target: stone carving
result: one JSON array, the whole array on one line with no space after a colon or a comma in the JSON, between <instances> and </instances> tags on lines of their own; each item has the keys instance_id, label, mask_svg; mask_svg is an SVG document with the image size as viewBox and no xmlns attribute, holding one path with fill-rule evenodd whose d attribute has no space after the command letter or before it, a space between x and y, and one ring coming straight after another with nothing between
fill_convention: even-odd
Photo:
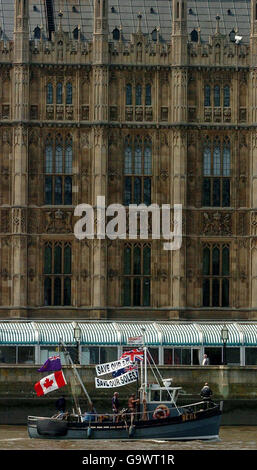
<instances>
[{"instance_id":1,"label":"stone carving","mask_svg":"<svg viewBox=\"0 0 257 470\"><path fill-rule=\"evenodd\" d=\"M15 208L12 213L13 231L13 233L24 233L26 230L26 214L24 209L20 208Z\"/></svg>"},{"instance_id":2,"label":"stone carving","mask_svg":"<svg viewBox=\"0 0 257 470\"><path fill-rule=\"evenodd\" d=\"M215 212L211 213L204 212L203 215L202 231L204 234L213 235L231 235L232 233L232 217L230 213Z\"/></svg>"},{"instance_id":3,"label":"stone carving","mask_svg":"<svg viewBox=\"0 0 257 470\"><path fill-rule=\"evenodd\" d=\"M49 211L45 213L45 232L50 233L69 233L73 231L72 222L72 212L65 211L65 212L59 209L60 210L53 211Z\"/></svg>"}]
</instances>

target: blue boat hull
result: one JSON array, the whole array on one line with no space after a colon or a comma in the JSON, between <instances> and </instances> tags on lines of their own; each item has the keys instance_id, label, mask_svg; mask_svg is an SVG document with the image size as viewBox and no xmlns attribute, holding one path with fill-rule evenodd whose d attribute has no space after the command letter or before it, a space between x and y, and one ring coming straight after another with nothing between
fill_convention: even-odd
<instances>
[{"instance_id":1,"label":"blue boat hull","mask_svg":"<svg viewBox=\"0 0 257 470\"><path fill-rule=\"evenodd\" d=\"M207 412L203 411L186 417L180 416L159 420L142 421L136 422L134 426L127 426L123 423L113 423L109 422L97 423L77 423L57 421L51 418L46 418L28 417L28 433L31 438L46 439L95 439L122 440L133 439L137 440L148 439L177 440L203 440L218 439L221 419L221 413L218 407Z\"/></svg>"}]
</instances>

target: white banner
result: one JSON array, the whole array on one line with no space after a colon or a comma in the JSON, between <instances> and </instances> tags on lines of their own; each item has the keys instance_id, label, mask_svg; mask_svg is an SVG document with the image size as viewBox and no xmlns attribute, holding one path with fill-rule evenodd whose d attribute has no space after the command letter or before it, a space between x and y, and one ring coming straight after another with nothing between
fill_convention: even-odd
<instances>
[{"instance_id":1,"label":"white banner","mask_svg":"<svg viewBox=\"0 0 257 470\"><path fill-rule=\"evenodd\" d=\"M129 337L127 340L127 344L143 344L143 337L141 336L137 336L139 337Z\"/></svg>"},{"instance_id":2,"label":"white banner","mask_svg":"<svg viewBox=\"0 0 257 470\"><path fill-rule=\"evenodd\" d=\"M125 367L132 365L133 364L129 361L125 359L119 359L119 360L107 363L96 365L96 370L97 376L105 375L105 374L114 372Z\"/></svg>"},{"instance_id":3,"label":"white banner","mask_svg":"<svg viewBox=\"0 0 257 470\"><path fill-rule=\"evenodd\" d=\"M136 381L138 376L137 377L137 372L136 370L132 370L128 372L115 378L109 380L101 379L96 377L95 380L95 387L98 388L113 388L123 386L131 383Z\"/></svg>"}]
</instances>

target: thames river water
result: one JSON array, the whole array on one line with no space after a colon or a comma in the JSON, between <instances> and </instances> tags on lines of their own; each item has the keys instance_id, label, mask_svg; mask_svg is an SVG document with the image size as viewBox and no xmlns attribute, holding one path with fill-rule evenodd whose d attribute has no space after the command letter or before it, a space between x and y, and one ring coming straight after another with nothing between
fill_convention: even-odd
<instances>
[{"instance_id":1,"label":"thames river water","mask_svg":"<svg viewBox=\"0 0 257 470\"><path fill-rule=\"evenodd\" d=\"M220 428L220 440L213 442L196 441L184 442L179 442L152 440L143 440L139 441L133 440L120 441L86 440L41 440L29 438L26 426L12 426L2 425L0 428L0 450L31 450L35 451L42 450L74 450L93 451L104 450L109 451L118 450L122 450L126 451L131 450L151 451L198 450L244 450L257 450L257 426L224 426Z\"/></svg>"}]
</instances>

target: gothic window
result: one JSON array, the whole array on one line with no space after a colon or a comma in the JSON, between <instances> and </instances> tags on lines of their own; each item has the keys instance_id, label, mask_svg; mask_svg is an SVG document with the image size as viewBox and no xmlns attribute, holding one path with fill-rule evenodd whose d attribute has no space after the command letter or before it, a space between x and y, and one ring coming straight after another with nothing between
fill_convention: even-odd
<instances>
[{"instance_id":1,"label":"gothic window","mask_svg":"<svg viewBox=\"0 0 257 470\"><path fill-rule=\"evenodd\" d=\"M47 88L47 104L53 104L53 87L52 83L48 83Z\"/></svg>"},{"instance_id":2,"label":"gothic window","mask_svg":"<svg viewBox=\"0 0 257 470\"><path fill-rule=\"evenodd\" d=\"M222 142L218 136L212 142L208 137L204 143L203 154L203 206L222 207L230 207L230 187L231 163L230 140L226 137Z\"/></svg>"},{"instance_id":3,"label":"gothic window","mask_svg":"<svg viewBox=\"0 0 257 470\"><path fill-rule=\"evenodd\" d=\"M120 38L120 32L118 28L115 28L112 33L113 35L113 39L115 40L119 40Z\"/></svg>"},{"instance_id":4,"label":"gothic window","mask_svg":"<svg viewBox=\"0 0 257 470\"><path fill-rule=\"evenodd\" d=\"M123 275L124 273L123 292L123 306L150 306L151 272L151 244L140 244L126 243L124 247L124 251L123 255L124 259Z\"/></svg>"},{"instance_id":5,"label":"gothic window","mask_svg":"<svg viewBox=\"0 0 257 470\"><path fill-rule=\"evenodd\" d=\"M152 31L151 35L152 39L152 41L156 42L157 40L157 29L156 28Z\"/></svg>"},{"instance_id":6,"label":"gothic window","mask_svg":"<svg viewBox=\"0 0 257 470\"><path fill-rule=\"evenodd\" d=\"M72 143L72 139L69 135L64 142L62 137L59 133L54 141L49 135L47 139L45 150L45 204L50 205L72 205L72 162L73 156Z\"/></svg>"},{"instance_id":7,"label":"gothic window","mask_svg":"<svg viewBox=\"0 0 257 470\"><path fill-rule=\"evenodd\" d=\"M79 30L77 26L73 31L73 38L76 40L78 40L79 34Z\"/></svg>"},{"instance_id":8,"label":"gothic window","mask_svg":"<svg viewBox=\"0 0 257 470\"><path fill-rule=\"evenodd\" d=\"M204 101L204 106L206 107L210 107L211 105L211 89L209 85L207 85L205 86Z\"/></svg>"},{"instance_id":9,"label":"gothic window","mask_svg":"<svg viewBox=\"0 0 257 470\"><path fill-rule=\"evenodd\" d=\"M62 83L58 83L56 89L56 103L58 104L62 104L63 102L63 87Z\"/></svg>"},{"instance_id":10,"label":"gothic window","mask_svg":"<svg viewBox=\"0 0 257 470\"><path fill-rule=\"evenodd\" d=\"M152 159L152 143L150 138L142 139L139 135L134 139L128 137L126 138L124 148L124 203L127 207L130 204L138 204L143 203L147 205L151 205L151 191Z\"/></svg>"},{"instance_id":11,"label":"gothic window","mask_svg":"<svg viewBox=\"0 0 257 470\"><path fill-rule=\"evenodd\" d=\"M216 107L220 107L220 87L219 85L215 85L214 88L214 106Z\"/></svg>"},{"instance_id":12,"label":"gothic window","mask_svg":"<svg viewBox=\"0 0 257 470\"><path fill-rule=\"evenodd\" d=\"M44 305L51 306L71 305L71 276L72 268L71 263L72 259L71 244L68 242L60 242L55 241L53 242L46 242L44 246Z\"/></svg>"},{"instance_id":13,"label":"gothic window","mask_svg":"<svg viewBox=\"0 0 257 470\"><path fill-rule=\"evenodd\" d=\"M142 87L139 83L137 86L136 84L136 106L141 106L142 104Z\"/></svg>"},{"instance_id":14,"label":"gothic window","mask_svg":"<svg viewBox=\"0 0 257 470\"><path fill-rule=\"evenodd\" d=\"M230 254L229 244L208 244L203 249L203 262L202 266L203 280L203 307L229 307L229 300Z\"/></svg>"},{"instance_id":15,"label":"gothic window","mask_svg":"<svg viewBox=\"0 0 257 470\"><path fill-rule=\"evenodd\" d=\"M72 85L71 83L67 83L66 88L66 103L67 105L71 105L72 103Z\"/></svg>"},{"instance_id":16,"label":"gothic window","mask_svg":"<svg viewBox=\"0 0 257 470\"><path fill-rule=\"evenodd\" d=\"M191 33L190 34L192 43L193 42L198 42L198 33L194 28L194 31L193 29Z\"/></svg>"},{"instance_id":17,"label":"gothic window","mask_svg":"<svg viewBox=\"0 0 257 470\"><path fill-rule=\"evenodd\" d=\"M126 104L127 106L131 106L132 104L132 86L131 84L127 84L126 87Z\"/></svg>"},{"instance_id":18,"label":"gothic window","mask_svg":"<svg viewBox=\"0 0 257 470\"><path fill-rule=\"evenodd\" d=\"M223 98L224 104L223 102L224 107L230 107L230 87L227 85L224 86L223 94Z\"/></svg>"},{"instance_id":19,"label":"gothic window","mask_svg":"<svg viewBox=\"0 0 257 470\"><path fill-rule=\"evenodd\" d=\"M34 30L34 38L36 39L40 39L41 37L41 29L37 26Z\"/></svg>"},{"instance_id":20,"label":"gothic window","mask_svg":"<svg viewBox=\"0 0 257 470\"><path fill-rule=\"evenodd\" d=\"M150 101L152 101L151 96L151 85L149 84L147 84L145 90L145 105L147 106L151 106L152 102Z\"/></svg>"}]
</instances>

